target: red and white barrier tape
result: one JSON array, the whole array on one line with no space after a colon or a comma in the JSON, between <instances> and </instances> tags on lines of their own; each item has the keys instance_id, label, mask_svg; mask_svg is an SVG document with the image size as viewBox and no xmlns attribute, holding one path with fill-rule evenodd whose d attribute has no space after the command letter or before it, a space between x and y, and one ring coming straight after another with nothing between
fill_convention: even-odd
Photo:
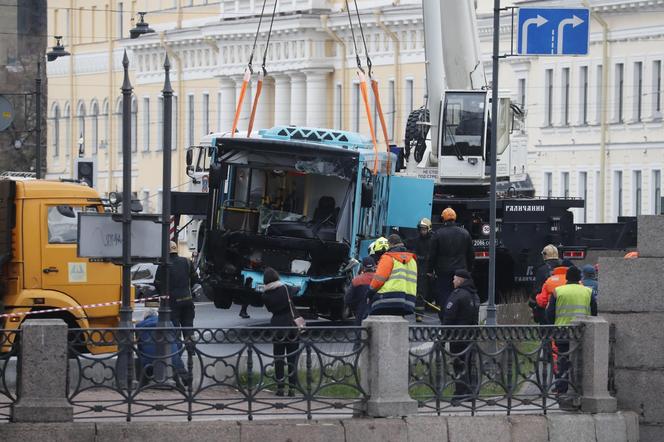
<instances>
[{"instance_id":1,"label":"red and white barrier tape","mask_svg":"<svg viewBox=\"0 0 664 442\"><path fill-rule=\"evenodd\" d=\"M74 310L104 307L116 305L120 305L123 301L111 301L113 302L100 303L60 308L32 311L15 313L5 314L1 314L0 318L15 317L41 314L65 311L70 311ZM134 303L143 303L149 301L162 299L168 299L168 296L153 296L155 297L144 298L134 301Z\"/></svg>"}]
</instances>

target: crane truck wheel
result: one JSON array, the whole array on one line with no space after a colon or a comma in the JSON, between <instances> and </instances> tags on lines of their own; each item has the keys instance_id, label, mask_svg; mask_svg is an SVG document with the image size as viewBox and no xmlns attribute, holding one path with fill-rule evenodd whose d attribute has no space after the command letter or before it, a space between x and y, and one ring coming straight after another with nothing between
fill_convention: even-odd
<instances>
[{"instance_id":1,"label":"crane truck wheel","mask_svg":"<svg viewBox=\"0 0 664 442\"><path fill-rule=\"evenodd\" d=\"M407 121L405 133L405 152L406 160L410 155L410 151L413 150L413 156L416 162L421 162L423 158L426 147L426 143L425 141L429 130L429 126L418 124L420 122L430 122L430 117L429 110L422 107L415 110L410 113Z\"/></svg>"}]
</instances>

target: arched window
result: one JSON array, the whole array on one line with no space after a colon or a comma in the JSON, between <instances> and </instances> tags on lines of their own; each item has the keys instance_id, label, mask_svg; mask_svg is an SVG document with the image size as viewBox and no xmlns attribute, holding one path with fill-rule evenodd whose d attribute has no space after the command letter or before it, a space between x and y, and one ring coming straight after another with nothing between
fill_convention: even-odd
<instances>
[{"instance_id":1,"label":"arched window","mask_svg":"<svg viewBox=\"0 0 664 442\"><path fill-rule=\"evenodd\" d=\"M91 127L91 145L92 153L96 154L98 150L99 140L98 120L99 116L99 106L97 101L93 99L91 106L91 113L90 117Z\"/></svg>"},{"instance_id":2,"label":"arched window","mask_svg":"<svg viewBox=\"0 0 664 442\"><path fill-rule=\"evenodd\" d=\"M66 156L68 157L72 148L72 134L71 110L69 102L65 102L64 109L63 117L65 126L65 130L64 147Z\"/></svg>"},{"instance_id":3,"label":"arched window","mask_svg":"<svg viewBox=\"0 0 664 442\"><path fill-rule=\"evenodd\" d=\"M109 138L110 134L110 120L109 103L108 99L104 99L102 107L102 114L101 114L104 124L102 135L103 137L99 144L99 148L104 148L108 147Z\"/></svg>"},{"instance_id":4,"label":"arched window","mask_svg":"<svg viewBox=\"0 0 664 442\"><path fill-rule=\"evenodd\" d=\"M137 102L136 97L132 96L131 103L131 152L137 152L137 113L138 115L137 108Z\"/></svg>"},{"instance_id":5,"label":"arched window","mask_svg":"<svg viewBox=\"0 0 664 442\"><path fill-rule=\"evenodd\" d=\"M79 101L77 108L78 128L78 137L76 143L78 150L78 154L81 158L85 152L85 147L86 133L85 128L86 116L86 110L85 105L83 101Z\"/></svg>"},{"instance_id":6,"label":"arched window","mask_svg":"<svg viewBox=\"0 0 664 442\"><path fill-rule=\"evenodd\" d=\"M117 148L117 152L119 155L122 154L122 111L122 99L121 97L117 99L115 109L116 109L115 113L116 127L116 137L115 144Z\"/></svg>"},{"instance_id":7,"label":"arched window","mask_svg":"<svg viewBox=\"0 0 664 442\"><path fill-rule=\"evenodd\" d=\"M60 138L60 109L58 103L54 102L51 109L51 116L52 130L51 134L52 142L53 156L55 157L59 156Z\"/></svg>"}]
</instances>

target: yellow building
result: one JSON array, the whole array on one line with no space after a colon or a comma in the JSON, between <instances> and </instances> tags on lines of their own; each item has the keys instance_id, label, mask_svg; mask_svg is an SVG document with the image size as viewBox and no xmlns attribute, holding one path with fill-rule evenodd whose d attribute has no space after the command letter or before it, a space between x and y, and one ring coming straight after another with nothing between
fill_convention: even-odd
<instances>
[{"instance_id":1,"label":"yellow building","mask_svg":"<svg viewBox=\"0 0 664 442\"><path fill-rule=\"evenodd\" d=\"M167 52L171 61L174 93L173 160L173 187L185 190L188 183L184 166L184 150L210 131L230 131L244 71L249 58L263 2L258 0L149 0L131 1L85 0L54 0L49 2L49 36L62 35L67 49L72 55L49 64L48 147L48 178L75 176L77 158L92 159L96 164L95 187L102 193L121 189L121 113L122 54L126 48L130 61L130 76L134 91L132 106L132 124L133 190L149 212L160 210L163 115L161 95L164 57ZM284 124L330 127L367 133L368 127L358 85L355 52L343 0L281 0L278 6L265 66L269 75L265 82L256 117L255 129ZM374 64L374 76L379 82L383 107L392 143L402 144L406 117L411 110L424 104L424 44L420 0L409 0L400 2L365 0L359 2L368 50ZM255 72L260 71L273 2L268 0L253 62ZM130 41L128 30L134 26L138 11L147 11L146 20L156 32ZM255 74L245 102L239 125L241 131L246 130L256 78ZM352 15L362 66L367 67L356 17Z\"/></svg>"}]
</instances>

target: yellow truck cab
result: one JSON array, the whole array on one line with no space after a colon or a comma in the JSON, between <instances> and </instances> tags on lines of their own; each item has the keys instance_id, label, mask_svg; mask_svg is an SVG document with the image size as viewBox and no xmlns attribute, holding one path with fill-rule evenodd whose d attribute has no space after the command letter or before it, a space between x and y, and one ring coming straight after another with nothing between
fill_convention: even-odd
<instances>
[{"instance_id":1,"label":"yellow truck cab","mask_svg":"<svg viewBox=\"0 0 664 442\"><path fill-rule=\"evenodd\" d=\"M77 242L78 214L85 211L103 212L104 208L99 195L95 190L80 184L37 180L19 181L0 179L0 286L1 314L18 313L50 309L73 308L69 310L41 314L0 317L0 327L6 329L17 329L26 318L62 318L72 328L95 328L116 327L118 323L119 305L96 307L85 306L121 300L121 268L109 262L77 257Z\"/></svg>"}]
</instances>

